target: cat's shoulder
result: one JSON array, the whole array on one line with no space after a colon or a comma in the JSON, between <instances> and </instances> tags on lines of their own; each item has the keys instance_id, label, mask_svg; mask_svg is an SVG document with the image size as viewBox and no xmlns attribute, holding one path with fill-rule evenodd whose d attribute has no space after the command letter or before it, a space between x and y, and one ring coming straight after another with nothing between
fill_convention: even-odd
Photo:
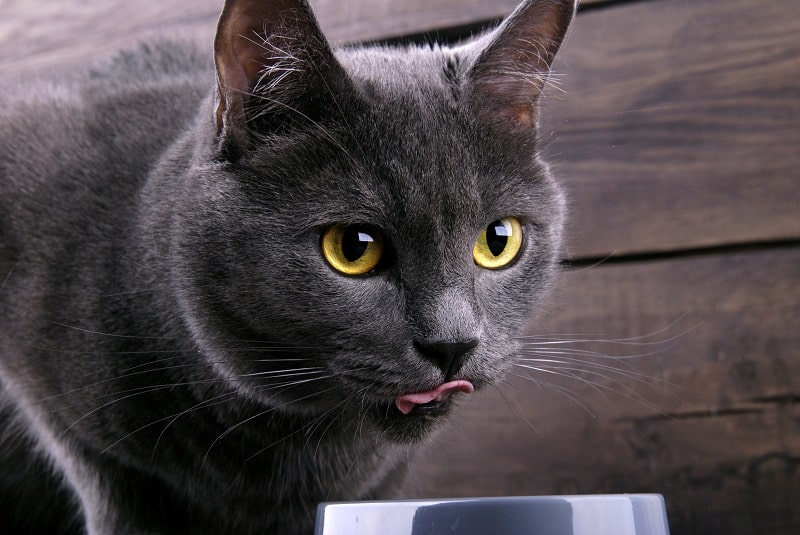
<instances>
[{"instance_id":1,"label":"cat's shoulder","mask_svg":"<svg viewBox=\"0 0 800 535\"><path fill-rule=\"evenodd\" d=\"M170 145L190 127L202 101L210 95L214 86L213 53L191 41L162 39L141 44L112 54L91 64L55 72L42 72L30 77L0 82L0 194L19 197L25 192L39 191L50 197L63 196L65 190L72 190L75 183L108 183L111 177L129 177L128 180L140 180Z\"/></svg>"},{"instance_id":2,"label":"cat's shoulder","mask_svg":"<svg viewBox=\"0 0 800 535\"><path fill-rule=\"evenodd\" d=\"M141 42L137 46L119 51L108 60L100 63L89 69L85 83L93 87L100 86L112 90L116 88L126 89L147 87L151 85L182 81L209 81L213 75L213 64L211 51L207 50L196 41L186 39L182 40L163 38L148 42Z\"/></svg>"},{"instance_id":3,"label":"cat's shoulder","mask_svg":"<svg viewBox=\"0 0 800 535\"><path fill-rule=\"evenodd\" d=\"M22 76L11 73L1 81L0 101L7 105L0 109L0 114L6 114L29 103L45 104L51 102L64 105L81 101L90 103L116 93L127 93L178 84L202 84L206 89L213 80L213 62L211 52L192 39L179 39L161 38L146 42L142 42L82 64L67 63L56 68L43 70Z\"/></svg>"},{"instance_id":4,"label":"cat's shoulder","mask_svg":"<svg viewBox=\"0 0 800 535\"><path fill-rule=\"evenodd\" d=\"M164 131L172 131L175 125L182 125L197 112L197 105L213 89L214 77L212 53L191 40L160 39L136 45L89 64L52 71L45 71L23 78L10 77L0 84L0 162L6 161L23 146L32 146L40 150L70 142L87 144L87 137L101 143L125 136L157 136Z\"/></svg>"}]
</instances>

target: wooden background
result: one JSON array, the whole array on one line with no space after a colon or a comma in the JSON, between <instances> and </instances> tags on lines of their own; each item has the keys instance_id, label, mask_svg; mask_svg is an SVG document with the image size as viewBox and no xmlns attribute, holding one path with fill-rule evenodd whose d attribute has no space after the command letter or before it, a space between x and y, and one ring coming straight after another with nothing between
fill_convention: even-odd
<instances>
[{"instance_id":1,"label":"wooden background","mask_svg":"<svg viewBox=\"0 0 800 535\"><path fill-rule=\"evenodd\" d=\"M800 534L800 13L800 2L745 0L585 1L555 69L564 92L551 91L545 103L543 126L554 141L548 150L569 192L572 210L564 278L551 308L530 325L529 333L574 341L540 348L572 351L543 357L569 360L548 372L522 369L536 381L519 377L466 403L451 429L420 454L406 495L415 497L616 492L660 492L666 497L673 534ZM219 0L61 0L0 0L0 76L8 78L55 71L99 57L161 31L211 41ZM331 41L458 39L511 11L517 0L311 0Z\"/></svg>"}]
</instances>

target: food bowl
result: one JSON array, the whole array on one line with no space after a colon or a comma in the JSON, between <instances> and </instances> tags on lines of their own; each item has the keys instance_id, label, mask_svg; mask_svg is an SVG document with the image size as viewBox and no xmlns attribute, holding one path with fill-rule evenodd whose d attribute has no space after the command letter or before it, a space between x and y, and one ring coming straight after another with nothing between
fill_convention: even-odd
<instances>
[{"instance_id":1,"label":"food bowl","mask_svg":"<svg viewBox=\"0 0 800 535\"><path fill-rule=\"evenodd\" d=\"M627 495L596 495L512 497L346 502L323 503L318 506L315 535L670 535L663 496L655 494L631 494Z\"/></svg>"}]
</instances>

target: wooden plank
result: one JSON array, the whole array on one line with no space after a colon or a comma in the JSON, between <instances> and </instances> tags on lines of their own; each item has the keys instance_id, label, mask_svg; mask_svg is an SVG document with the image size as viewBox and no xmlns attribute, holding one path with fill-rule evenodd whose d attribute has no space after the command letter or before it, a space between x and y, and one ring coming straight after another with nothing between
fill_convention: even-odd
<instances>
[{"instance_id":1,"label":"wooden plank","mask_svg":"<svg viewBox=\"0 0 800 535\"><path fill-rule=\"evenodd\" d=\"M529 328L530 333L551 334L557 339L627 339L618 343L580 343L541 345L539 349L594 351L622 358L600 358L584 353L539 355L546 359L574 357L585 364L571 362L551 371L518 370L534 379L513 378L509 384L466 401L453 426L417 457L408 495L449 496L615 492L661 492L669 503L673 534L710 534L795 533L800 520L796 499L800 490L800 274L800 246L743 253L692 257L665 261L615 264L566 273L557 297L557 306ZM648 353L654 354L636 358L621 357Z\"/></svg>"},{"instance_id":2,"label":"wooden plank","mask_svg":"<svg viewBox=\"0 0 800 535\"><path fill-rule=\"evenodd\" d=\"M119 0L88 0L84 2L73 0L54 2L43 0L7 0L0 4L0 71L4 76L25 75L70 64L86 62L107 56L119 49L160 34L193 36L206 41L210 45L215 22L222 4L221 0L199 0L168 2L149 0L130 2Z\"/></svg>"},{"instance_id":3,"label":"wooden plank","mask_svg":"<svg viewBox=\"0 0 800 535\"><path fill-rule=\"evenodd\" d=\"M800 3L747 0L667 0L655 2L641 2L588 12L579 16L557 65L565 95L552 91L544 113L548 128L557 138L551 150L572 197L573 211L570 230L570 255L576 257L602 257L606 255L714 246L718 244L797 239L800 233Z\"/></svg>"}]
</instances>

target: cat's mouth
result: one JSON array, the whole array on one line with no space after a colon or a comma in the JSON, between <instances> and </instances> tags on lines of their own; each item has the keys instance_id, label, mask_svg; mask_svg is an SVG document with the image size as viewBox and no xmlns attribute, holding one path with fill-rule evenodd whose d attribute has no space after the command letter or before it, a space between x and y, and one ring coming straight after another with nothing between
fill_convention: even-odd
<instances>
[{"instance_id":1,"label":"cat's mouth","mask_svg":"<svg viewBox=\"0 0 800 535\"><path fill-rule=\"evenodd\" d=\"M430 390L406 393L395 397L391 400L379 401L372 405L372 412L374 420L392 441L403 444L418 442L427 436L446 420L446 416L452 407L454 399L463 394L471 394L476 388L472 382L465 380L454 380L442 384Z\"/></svg>"},{"instance_id":2,"label":"cat's mouth","mask_svg":"<svg viewBox=\"0 0 800 535\"><path fill-rule=\"evenodd\" d=\"M457 380L444 383L433 389L428 391L405 394L400 396L395 399L395 406L403 415L416 414L421 414L434 416L446 412L451 396L456 393L465 393L470 394L474 391L474 387L471 382L464 380Z\"/></svg>"}]
</instances>

